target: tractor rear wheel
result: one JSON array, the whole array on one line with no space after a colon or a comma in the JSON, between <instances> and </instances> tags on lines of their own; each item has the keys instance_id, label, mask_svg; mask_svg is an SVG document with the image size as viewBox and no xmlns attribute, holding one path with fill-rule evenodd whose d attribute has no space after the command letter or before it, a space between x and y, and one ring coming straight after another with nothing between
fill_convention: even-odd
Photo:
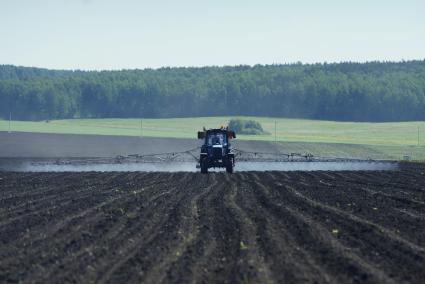
<instances>
[{"instance_id":1,"label":"tractor rear wheel","mask_svg":"<svg viewBox=\"0 0 425 284\"><path fill-rule=\"evenodd\" d=\"M233 161L232 159L228 159L226 163L226 172L229 173L233 173Z\"/></svg>"},{"instance_id":2,"label":"tractor rear wheel","mask_svg":"<svg viewBox=\"0 0 425 284\"><path fill-rule=\"evenodd\" d=\"M201 169L201 173L205 174L208 173L208 165L207 160L208 159L205 158L201 159L200 164Z\"/></svg>"}]
</instances>

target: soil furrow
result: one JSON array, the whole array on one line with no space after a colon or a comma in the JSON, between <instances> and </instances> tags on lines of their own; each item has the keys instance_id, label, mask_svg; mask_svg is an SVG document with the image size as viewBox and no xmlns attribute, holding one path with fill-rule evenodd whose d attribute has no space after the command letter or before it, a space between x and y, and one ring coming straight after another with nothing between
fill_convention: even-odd
<instances>
[{"instance_id":1,"label":"soil furrow","mask_svg":"<svg viewBox=\"0 0 425 284\"><path fill-rule=\"evenodd\" d=\"M275 220L280 223L280 227L285 228L289 234L288 238L292 240L299 249L304 251L303 254L308 255L313 258L315 262L320 263L326 274L333 275L336 279L336 283L346 283L360 281L363 283L373 283L377 282L396 283L390 278L369 264L364 262L355 252L339 243L331 233L321 225L314 222L313 218L304 216L304 211L309 209L304 207L303 210L295 210L290 207L290 200L280 199L267 194L268 189L260 184L256 189L255 193L259 201L265 209L270 211L271 214L276 216ZM281 201L276 204L276 200Z\"/></svg>"},{"instance_id":2,"label":"soil furrow","mask_svg":"<svg viewBox=\"0 0 425 284\"><path fill-rule=\"evenodd\" d=\"M263 283L421 283L425 276L423 265L425 261L425 167L420 164L407 164L392 172L329 172L243 172L231 174L212 172L206 175L198 173L12 173L0 172L0 283Z\"/></svg>"}]
</instances>

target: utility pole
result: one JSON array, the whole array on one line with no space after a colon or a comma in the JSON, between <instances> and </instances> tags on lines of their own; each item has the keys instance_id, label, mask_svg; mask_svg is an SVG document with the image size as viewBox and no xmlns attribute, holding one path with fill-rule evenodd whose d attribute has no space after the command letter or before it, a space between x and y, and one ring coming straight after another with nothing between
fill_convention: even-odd
<instances>
[{"instance_id":1,"label":"utility pole","mask_svg":"<svg viewBox=\"0 0 425 284\"><path fill-rule=\"evenodd\" d=\"M223 92L225 93L225 99L224 112L227 113L227 108L228 110L227 105L227 91Z\"/></svg>"},{"instance_id":2,"label":"utility pole","mask_svg":"<svg viewBox=\"0 0 425 284\"><path fill-rule=\"evenodd\" d=\"M277 121L275 121L275 143L277 146L277 132L276 134L277 130Z\"/></svg>"},{"instance_id":3,"label":"utility pole","mask_svg":"<svg viewBox=\"0 0 425 284\"><path fill-rule=\"evenodd\" d=\"M277 122L275 119L275 141L276 157L276 162L278 159L278 154L277 139Z\"/></svg>"},{"instance_id":4,"label":"utility pole","mask_svg":"<svg viewBox=\"0 0 425 284\"><path fill-rule=\"evenodd\" d=\"M11 133L11 121L12 115L10 111L9 122L9 129L8 133Z\"/></svg>"},{"instance_id":5,"label":"utility pole","mask_svg":"<svg viewBox=\"0 0 425 284\"><path fill-rule=\"evenodd\" d=\"M419 147L420 144L420 128L418 125L417 130L417 141Z\"/></svg>"}]
</instances>

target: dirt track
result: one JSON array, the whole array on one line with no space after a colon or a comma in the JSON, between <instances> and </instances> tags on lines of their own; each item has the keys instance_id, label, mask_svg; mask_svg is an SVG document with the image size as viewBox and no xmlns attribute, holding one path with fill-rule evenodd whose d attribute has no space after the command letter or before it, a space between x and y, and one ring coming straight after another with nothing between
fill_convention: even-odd
<instances>
[{"instance_id":1,"label":"dirt track","mask_svg":"<svg viewBox=\"0 0 425 284\"><path fill-rule=\"evenodd\" d=\"M233 174L213 173L206 175L191 173L0 173L0 282L70 282L91 283L142 282L151 283L223 282L232 283L292 283L296 282L365 283L421 283L425 277L425 166L403 166L400 172L276 172L262 173L250 172Z\"/></svg>"}]
</instances>

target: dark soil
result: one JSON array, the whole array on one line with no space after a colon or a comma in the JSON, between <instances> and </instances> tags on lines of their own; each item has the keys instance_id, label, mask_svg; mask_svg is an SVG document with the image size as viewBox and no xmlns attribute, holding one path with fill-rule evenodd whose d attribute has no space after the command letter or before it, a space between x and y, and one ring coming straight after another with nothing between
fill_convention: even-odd
<instances>
[{"instance_id":1,"label":"dark soil","mask_svg":"<svg viewBox=\"0 0 425 284\"><path fill-rule=\"evenodd\" d=\"M398 171L378 172L277 172L212 173L207 175L195 173L0 173L0 283L15 282L139 283L189 283L417 283L423 283L425 276L425 165L406 165Z\"/></svg>"},{"instance_id":2,"label":"dark soil","mask_svg":"<svg viewBox=\"0 0 425 284\"><path fill-rule=\"evenodd\" d=\"M186 151L200 146L202 141L195 138L197 133L194 133L194 139L159 138L147 137L116 136L100 135L55 134L17 132L11 133L0 131L0 158L77 158L100 157L110 157L123 156L135 154L153 154ZM233 146L241 150L247 151L274 152L285 149L278 147L274 143L262 141L240 141L234 140Z\"/></svg>"}]
</instances>

